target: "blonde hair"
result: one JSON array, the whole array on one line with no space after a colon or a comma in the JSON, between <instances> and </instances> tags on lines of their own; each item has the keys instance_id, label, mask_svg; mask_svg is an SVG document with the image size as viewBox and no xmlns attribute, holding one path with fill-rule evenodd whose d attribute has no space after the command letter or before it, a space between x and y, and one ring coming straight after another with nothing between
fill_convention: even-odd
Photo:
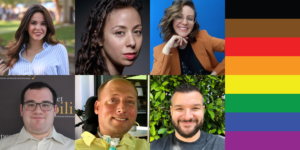
<instances>
[{"instance_id":1,"label":"blonde hair","mask_svg":"<svg viewBox=\"0 0 300 150\"><path fill-rule=\"evenodd\" d=\"M176 16L180 15L182 10L183 6L188 6L192 8L194 10L195 14L195 19L197 15L195 10L195 6L192 0L174 0L172 3L172 5L166 9L165 9L163 18L160 21L158 28L161 28L160 36L161 38L163 34L163 41L167 42L175 33L174 29L173 28L173 22ZM200 25L196 22L195 21L194 26L191 32L188 36L190 41L192 42L196 42L196 38L195 37L197 34L200 27Z\"/></svg>"}]
</instances>

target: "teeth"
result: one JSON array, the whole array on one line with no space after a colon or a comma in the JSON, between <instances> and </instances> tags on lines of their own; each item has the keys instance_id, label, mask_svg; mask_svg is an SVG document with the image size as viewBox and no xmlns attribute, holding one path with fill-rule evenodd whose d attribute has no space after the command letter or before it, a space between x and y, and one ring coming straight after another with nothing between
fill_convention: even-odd
<instances>
[{"instance_id":1,"label":"teeth","mask_svg":"<svg viewBox=\"0 0 300 150\"><path fill-rule=\"evenodd\" d=\"M187 30L187 28L181 28L179 29L186 30Z\"/></svg>"},{"instance_id":2,"label":"teeth","mask_svg":"<svg viewBox=\"0 0 300 150\"><path fill-rule=\"evenodd\" d=\"M114 118L121 121L125 121L127 119Z\"/></svg>"}]
</instances>

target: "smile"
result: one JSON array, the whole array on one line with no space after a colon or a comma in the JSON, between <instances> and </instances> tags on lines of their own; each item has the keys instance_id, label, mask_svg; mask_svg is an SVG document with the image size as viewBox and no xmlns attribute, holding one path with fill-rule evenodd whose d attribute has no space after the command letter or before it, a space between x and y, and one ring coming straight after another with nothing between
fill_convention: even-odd
<instances>
[{"instance_id":1,"label":"smile","mask_svg":"<svg viewBox=\"0 0 300 150\"><path fill-rule=\"evenodd\" d=\"M38 36L43 34L40 32L36 32L38 33L33 33Z\"/></svg>"},{"instance_id":2,"label":"smile","mask_svg":"<svg viewBox=\"0 0 300 150\"><path fill-rule=\"evenodd\" d=\"M119 121L125 121L129 119L123 118L125 119L119 118L112 117L114 118L112 119L115 119Z\"/></svg>"},{"instance_id":3,"label":"smile","mask_svg":"<svg viewBox=\"0 0 300 150\"><path fill-rule=\"evenodd\" d=\"M184 31L188 30L188 28L181 27L177 27L181 30Z\"/></svg>"}]
</instances>

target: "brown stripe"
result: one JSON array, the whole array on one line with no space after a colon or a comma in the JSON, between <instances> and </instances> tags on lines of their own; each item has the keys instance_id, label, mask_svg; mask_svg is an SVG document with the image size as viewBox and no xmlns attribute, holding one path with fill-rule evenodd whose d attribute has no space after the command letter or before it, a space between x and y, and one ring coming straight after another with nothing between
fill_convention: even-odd
<instances>
[{"instance_id":1,"label":"brown stripe","mask_svg":"<svg viewBox=\"0 0 300 150\"><path fill-rule=\"evenodd\" d=\"M300 37L300 19L225 19L225 36L228 37Z\"/></svg>"}]
</instances>

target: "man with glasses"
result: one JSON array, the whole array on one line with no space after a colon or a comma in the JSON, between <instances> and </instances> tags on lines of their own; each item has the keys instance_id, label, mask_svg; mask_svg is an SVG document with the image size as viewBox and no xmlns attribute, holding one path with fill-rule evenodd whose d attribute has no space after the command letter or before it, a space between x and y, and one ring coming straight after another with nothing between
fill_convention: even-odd
<instances>
[{"instance_id":1,"label":"man with glasses","mask_svg":"<svg viewBox=\"0 0 300 150\"><path fill-rule=\"evenodd\" d=\"M203 96L198 88L194 86L187 84L182 84L176 88L171 99L172 106L171 104L170 108L172 123L175 128L175 132L165 137L152 142L150 146L151 150L204 150L225 150L225 138L221 136L207 133L201 130L200 129L204 122L204 112L205 108L204 103Z\"/></svg>"},{"instance_id":2,"label":"man with glasses","mask_svg":"<svg viewBox=\"0 0 300 150\"><path fill-rule=\"evenodd\" d=\"M56 101L57 97L56 93L52 87L45 83L41 82L33 82L26 86L22 92L21 97L20 112L23 119L24 125L20 133L10 136L0 140L0 150L4 149L7 150L27 149L30 150L50 150L54 149L58 150L62 149L67 150L75 150L74 141L56 132L56 131L53 125L54 119L56 115L57 108Z\"/></svg>"}]
</instances>

